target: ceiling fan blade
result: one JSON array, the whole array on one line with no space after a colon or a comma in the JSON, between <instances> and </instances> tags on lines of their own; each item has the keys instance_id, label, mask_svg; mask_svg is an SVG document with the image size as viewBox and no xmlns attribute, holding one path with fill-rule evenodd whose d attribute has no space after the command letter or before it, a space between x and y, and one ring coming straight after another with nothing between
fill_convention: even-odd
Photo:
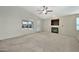
<instances>
[{"instance_id":1,"label":"ceiling fan blade","mask_svg":"<svg viewBox=\"0 0 79 59\"><path fill-rule=\"evenodd\" d=\"M47 12L53 12L53 10L47 10Z\"/></svg>"},{"instance_id":2,"label":"ceiling fan blade","mask_svg":"<svg viewBox=\"0 0 79 59\"><path fill-rule=\"evenodd\" d=\"M48 7L45 8L48 9Z\"/></svg>"},{"instance_id":3,"label":"ceiling fan blade","mask_svg":"<svg viewBox=\"0 0 79 59\"><path fill-rule=\"evenodd\" d=\"M47 15L47 12L44 14Z\"/></svg>"},{"instance_id":4,"label":"ceiling fan blade","mask_svg":"<svg viewBox=\"0 0 79 59\"><path fill-rule=\"evenodd\" d=\"M41 6L44 8L45 8L45 6Z\"/></svg>"},{"instance_id":5,"label":"ceiling fan blade","mask_svg":"<svg viewBox=\"0 0 79 59\"><path fill-rule=\"evenodd\" d=\"M49 8L47 6L43 6L43 10L47 10Z\"/></svg>"}]
</instances>

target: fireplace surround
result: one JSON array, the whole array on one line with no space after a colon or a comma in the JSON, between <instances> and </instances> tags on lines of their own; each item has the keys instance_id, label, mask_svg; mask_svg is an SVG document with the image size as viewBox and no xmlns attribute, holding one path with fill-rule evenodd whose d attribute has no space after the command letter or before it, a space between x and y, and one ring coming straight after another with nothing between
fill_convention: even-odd
<instances>
[{"instance_id":1,"label":"fireplace surround","mask_svg":"<svg viewBox=\"0 0 79 59\"><path fill-rule=\"evenodd\" d=\"M51 22L51 32L54 33L59 33L59 19L52 19Z\"/></svg>"}]
</instances>

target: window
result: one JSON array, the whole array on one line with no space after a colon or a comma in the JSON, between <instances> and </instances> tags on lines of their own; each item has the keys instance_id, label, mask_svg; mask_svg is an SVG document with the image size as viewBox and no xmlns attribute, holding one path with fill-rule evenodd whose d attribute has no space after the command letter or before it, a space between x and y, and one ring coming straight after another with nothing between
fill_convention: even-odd
<instances>
[{"instance_id":1,"label":"window","mask_svg":"<svg viewBox=\"0 0 79 59\"><path fill-rule=\"evenodd\" d=\"M77 17L76 22L76 30L78 30L79 32L79 17Z\"/></svg>"},{"instance_id":2,"label":"window","mask_svg":"<svg viewBox=\"0 0 79 59\"><path fill-rule=\"evenodd\" d=\"M33 26L33 22L31 21L23 20L22 23L22 28L32 28Z\"/></svg>"}]
</instances>

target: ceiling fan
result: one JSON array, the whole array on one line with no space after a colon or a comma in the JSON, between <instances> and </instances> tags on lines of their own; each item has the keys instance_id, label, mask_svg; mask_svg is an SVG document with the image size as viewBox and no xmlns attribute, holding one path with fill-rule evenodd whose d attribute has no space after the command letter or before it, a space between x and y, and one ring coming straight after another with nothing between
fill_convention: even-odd
<instances>
[{"instance_id":1,"label":"ceiling fan","mask_svg":"<svg viewBox=\"0 0 79 59\"><path fill-rule=\"evenodd\" d=\"M52 12L54 11L47 8L49 7L45 6L42 6L42 9L36 11L40 11L39 15L40 14L44 14L47 15L49 11L50 12Z\"/></svg>"}]
</instances>

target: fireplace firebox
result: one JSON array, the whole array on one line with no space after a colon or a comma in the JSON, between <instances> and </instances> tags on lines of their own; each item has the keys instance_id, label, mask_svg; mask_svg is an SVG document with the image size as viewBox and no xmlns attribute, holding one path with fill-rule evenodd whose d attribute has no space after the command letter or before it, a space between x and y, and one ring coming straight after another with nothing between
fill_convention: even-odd
<instances>
[{"instance_id":1,"label":"fireplace firebox","mask_svg":"<svg viewBox=\"0 0 79 59\"><path fill-rule=\"evenodd\" d=\"M51 27L51 32L54 33L59 33L58 27Z\"/></svg>"}]
</instances>

